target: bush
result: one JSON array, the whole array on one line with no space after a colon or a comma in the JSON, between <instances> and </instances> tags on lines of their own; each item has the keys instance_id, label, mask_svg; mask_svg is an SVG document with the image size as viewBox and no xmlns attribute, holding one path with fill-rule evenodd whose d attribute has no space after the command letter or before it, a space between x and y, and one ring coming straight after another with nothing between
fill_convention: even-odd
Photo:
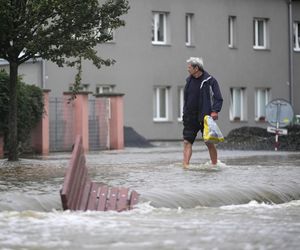
<instances>
[{"instance_id":1,"label":"bush","mask_svg":"<svg viewBox=\"0 0 300 250\"><path fill-rule=\"evenodd\" d=\"M43 98L43 94L42 89L36 86L32 85L28 85L21 81L21 79L18 79L17 87L18 109L18 115L17 119L18 123L18 140L21 147L30 139L31 131L37 124L42 117L44 108ZM3 69L0 72L0 133L4 134L5 145L8 145L8 138L7 138L9 127L8 122L9 100L9 76Z\"/></svg>"},{"instance_id":2,"label":"bush","mask_svg":"<svg viewBox=\"0 0 300 250\"><path fill-rule=\"evenodd\" d=\"M269 134L265 128L255 127L242 127L231 130L225 139L225 142L218 144L218 148L222 149L239 150L274 150L275 144L275 134L270 133ZM279 150L286 151L300 151L300 125L291 125L285 128L288 130L288 134L286 135L279 136Z\"/></svg>"}]
</instances>

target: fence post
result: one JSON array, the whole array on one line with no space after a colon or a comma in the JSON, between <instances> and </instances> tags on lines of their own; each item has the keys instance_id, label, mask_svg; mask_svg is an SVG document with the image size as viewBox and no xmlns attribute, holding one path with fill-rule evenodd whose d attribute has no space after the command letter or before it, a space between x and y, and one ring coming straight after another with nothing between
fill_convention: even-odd
<instances>
[{"instance_id":1,"label":"fence post","mask_svg":"<svg viewBox=\"0 0 300 250\"><path fill-rule=\"evenodd\" d=\"M98 97L105 97L110 99L110 107L109 128L109 135L110 141L109 145L110 145L109 149L123 149L124 147L124 110L123 112L124 107L123 98L124 94L118 93L106 93L104 94L99 94L95 96Z\"/></svg>"},{"instance_id":2,"label":"fence post","mask_svg":"<svg viewBox=\"0 0 300 250\"><path fill-rule=\"evenodd\" d=\"M43 90L44 108L44 113L42 119L32 131L31 138L33 150L37 153L45 156L49 154L49 92L52 90L46 89Z\"/></svg>"},{"instance_id":3,"label":"fence post","mask_svg":"<svg viewBox=\"0 0 300 250\"><path fill-rule=\"evenodd\" d=\"M74 111L74 119L72 122L73 129L74 133L73 143L75 143L75 140L77 135L81 135L82 136L82 140L84 151L87 152L89 151L89 127L88 122L89 118L88 107L88 96L91 92L84 91L80 91L80 92L76 94L76 98L69 103L69 105L73 105ZM67 96L71 97L72 93L70 92L63 92L64 96L67 97ZM68 98L63 98L66 99Z\"/></svg>"}]
</instances>

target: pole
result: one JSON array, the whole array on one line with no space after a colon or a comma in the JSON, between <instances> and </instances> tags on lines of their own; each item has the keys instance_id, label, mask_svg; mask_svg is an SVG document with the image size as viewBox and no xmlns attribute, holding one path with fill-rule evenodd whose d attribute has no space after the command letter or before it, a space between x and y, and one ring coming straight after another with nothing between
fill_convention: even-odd
<instances>
[{"instance_id":1,"label":"pole","mask_svg":"<svg viewBox=\"0 0 300 250\"><path fill-rule=\"evenodd\" d=\"M289 30L289 101L293 108L293 92L294 78L293 73L294 75L293 62L293 17L292 4L292 0L288 0L288 12Z\"/></svg>"},{"instance_id":2,"label":"pole","mask_svg":"<svg viewBox=\"0 0 300 250\"><path fill-rule=\"evenodd\" d=\"M278 151L279 145L279 130L278 132L279 127L280 123L279 125L280 117L280 111L281 107L279 106L283 105L279 102L276 103L277 107L276 120L276 127L275 142L275 151Z\"/></svg>"}]
</instances>

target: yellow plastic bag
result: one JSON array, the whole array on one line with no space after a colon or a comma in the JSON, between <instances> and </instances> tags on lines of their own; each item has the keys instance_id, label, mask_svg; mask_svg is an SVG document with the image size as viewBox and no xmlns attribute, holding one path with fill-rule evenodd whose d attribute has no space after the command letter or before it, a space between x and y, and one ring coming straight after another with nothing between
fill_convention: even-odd
<instances>
[{"instance_id":1,"label":"yellow plastic bag","mask_svg":"<svg viewBox=\"0 0 300 250\"><path fill-rule=\"evenodd\" d=\"M223 142L224 140L224 138L217 124L213 119L211 116L207 115L204 118L204 125L203 138L205 142L215 143Z\"/></svg>"}]
</instances>

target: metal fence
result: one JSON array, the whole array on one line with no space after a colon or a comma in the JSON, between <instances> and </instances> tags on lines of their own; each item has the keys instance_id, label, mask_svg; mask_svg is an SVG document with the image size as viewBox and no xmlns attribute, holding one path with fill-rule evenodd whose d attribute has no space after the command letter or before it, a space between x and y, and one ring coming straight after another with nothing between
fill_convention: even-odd
<instances>
[{"instance_id":1,"label":"metal fence","mask_svg":"<svg viewBox=\"0 0 300 250\"><path fill-rule=\"evenodd\" d=\"M66 105L64 99L65 98L51 97L49 100L49 140L50 146L49 144L50 151L72 151L72 146L74 142L73 135L74 127L72 126L72 122L67 121L73 121L74 117L74 111L71 104Z\"/></svg>"},{"instance_id":2,"label":"metal fence","mask_svg":"<svg viewBox=\"0 0 300 250\"><path fill-rule=\"evenodd\" d=\"M109 98L95 99L95 98L89 100L89 149L93 151L100 150L108 149L110 145L109 144L109 125L110 107Z\"/></svg>"},{"instance_id":3,"label":"metal fence","mask_svg":"<svg viewBox=\"0 0 300 250\"><path fill-rule=\"evenodd\" d=\"M74 127L75 123L74 116L74 108L72 103L67 103L66 97L50 97L49 100L49 122L50 152L71 151L73 146L75 137L74 133L75 129ZM110 107L110 102L109 98L100 98L102 99L90 98L89 101L89 122L88 120L89 128L89 150L94 151L108 149L110 145L109 144L109 129Z\"/></svg>"}]
</instances>

